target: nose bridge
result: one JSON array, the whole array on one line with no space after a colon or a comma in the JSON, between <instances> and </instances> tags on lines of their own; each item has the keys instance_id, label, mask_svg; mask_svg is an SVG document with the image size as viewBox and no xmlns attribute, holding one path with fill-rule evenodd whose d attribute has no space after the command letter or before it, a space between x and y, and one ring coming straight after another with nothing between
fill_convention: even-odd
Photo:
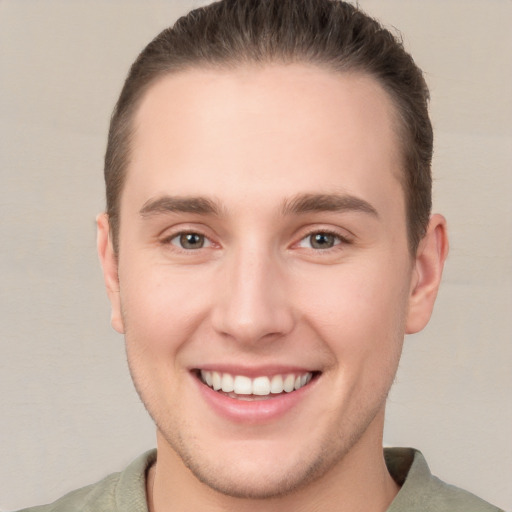
<instances>
[{"instance_id":1,"label":"nose bridge","mask_svg":"<svg viewBox=\"0 0 512 512\"><path fill-rule=\"evenodd\" d=\"M267 246L260 244L247 245L232 251L224 263L223 281L214 317L215 328L220 332L233 338L240 342L249 343L272 339L283 335L290 331L293 325L293 317L291 304L286 292L286 282L283 265Z\"/></svg>"}]
</instances>

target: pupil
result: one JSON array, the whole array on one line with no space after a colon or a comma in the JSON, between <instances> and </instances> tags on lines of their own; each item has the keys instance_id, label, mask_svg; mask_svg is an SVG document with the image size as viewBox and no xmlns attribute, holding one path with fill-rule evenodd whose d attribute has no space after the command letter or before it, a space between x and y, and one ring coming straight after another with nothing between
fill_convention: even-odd
<instances>
[{"instance_id":1,"label":"pupil","mask_svg":"<svg viewBox=\"0 0 512 512\"><path fill-rule=\"evenodd\" d=\"M334 247L334 235L326 233L318 233L311 236L311 246L314 248L324 249Z\"/></svg>"},{"instance_id":2,"label":"pupil","mask_svg":"<svg viewBox=\"0 0 512 512\"><path fill-rule=\"evenodd\" d=\"M204 238L202 235L195 233L189 233L180 235L180 243L184 249L194 249L201 248L204 243Z\"/></svg>"}]
</instances>

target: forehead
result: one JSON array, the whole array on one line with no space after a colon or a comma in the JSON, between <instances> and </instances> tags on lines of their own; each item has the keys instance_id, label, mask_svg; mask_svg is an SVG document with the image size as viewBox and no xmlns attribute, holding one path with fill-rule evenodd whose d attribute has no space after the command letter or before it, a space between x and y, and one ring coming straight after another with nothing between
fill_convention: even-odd
<instances>
[{"instance_id":1,"label":"forehead","mask_svg":"<svg viewBox=\"0 0 512 512\"><path fill-rule=\"evenodd\" d=\"M242 66L232 69L208 69L194 68L160 78L146 93L135 115L132 154L125 189L129 195L131 185L141 192L142 186L147 196L166 193L216 195L234 190L237 196L243 195L244 188L256 186L263 196L270 199L274 193L287 194L310 192L352 191L365 182L367 187L378 187L376 178L392 179L395 185L400 177L400 159L394 107L388 95L374 78L358 73L336 73L313 65L293 64L274 64L261 66Z\"/></svg>"}]
</instances>

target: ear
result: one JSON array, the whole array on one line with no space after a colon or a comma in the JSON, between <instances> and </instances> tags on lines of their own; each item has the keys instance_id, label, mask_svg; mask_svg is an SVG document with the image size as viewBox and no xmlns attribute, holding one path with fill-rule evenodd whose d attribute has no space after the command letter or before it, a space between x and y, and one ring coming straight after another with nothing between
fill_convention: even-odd
<instances>
[{"instance_id":1,"label":"ear","mask_svg":"<svg viewBox=\"0 0 512 512\"><path fill-rule=\"evenodd\" d=\"M445 262L449 248L445 218L438 213L431 217L426 234L419 244L414 263L409 300L409 307L406 325L406 333L411 334L421 331L427 324L431 316L440 283Z\"/></svg>"},{"instance_id":2,"label":"ear","mask_svg":"<svg viewBox=\"0 0 512 512\"><path fill-rule=\"evenodd\" d=\"M109 219L107 213L103 213L98 215L96 219L97 227L97 248L99 257L103 272L104 280L107 292L111 305L111 326L118 332L124 334L124 326L121 311L121 307L118 272L118 259L113 247L110 231Z\"/></svg>"}]
</instances>

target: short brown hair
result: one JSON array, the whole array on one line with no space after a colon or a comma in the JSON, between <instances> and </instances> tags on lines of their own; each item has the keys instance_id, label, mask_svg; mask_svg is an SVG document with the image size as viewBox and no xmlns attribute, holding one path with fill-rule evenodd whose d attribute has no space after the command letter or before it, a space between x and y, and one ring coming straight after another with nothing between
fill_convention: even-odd
<instances>
[{"instance_id":1,"label":"short brown hair","mask_svg":"<svg viewBox=\"0 0 512 512\"><path fill-rule=\"evenodd\" d=\"M104 169L106 186L107 206L115 252L118 250L119 216L120 198L130 157L133 116L145 92L158 79L167 74L192 67L229 67L246 63L297 62L309 63L339 72L355 71L365 73L375 78L392 98L398 114L398 129L403 159L402 181L405 195L409 248L413 255L427 228L431 207L431 163L433 147L433 133L428 111L429 92L421 71L404 48L402 42L375 20L351 4L335 0L223 0L192 11L177 21L174 26L163 31L147 45L132 65L111 119Z\"/></svg>"}]
</instances>

